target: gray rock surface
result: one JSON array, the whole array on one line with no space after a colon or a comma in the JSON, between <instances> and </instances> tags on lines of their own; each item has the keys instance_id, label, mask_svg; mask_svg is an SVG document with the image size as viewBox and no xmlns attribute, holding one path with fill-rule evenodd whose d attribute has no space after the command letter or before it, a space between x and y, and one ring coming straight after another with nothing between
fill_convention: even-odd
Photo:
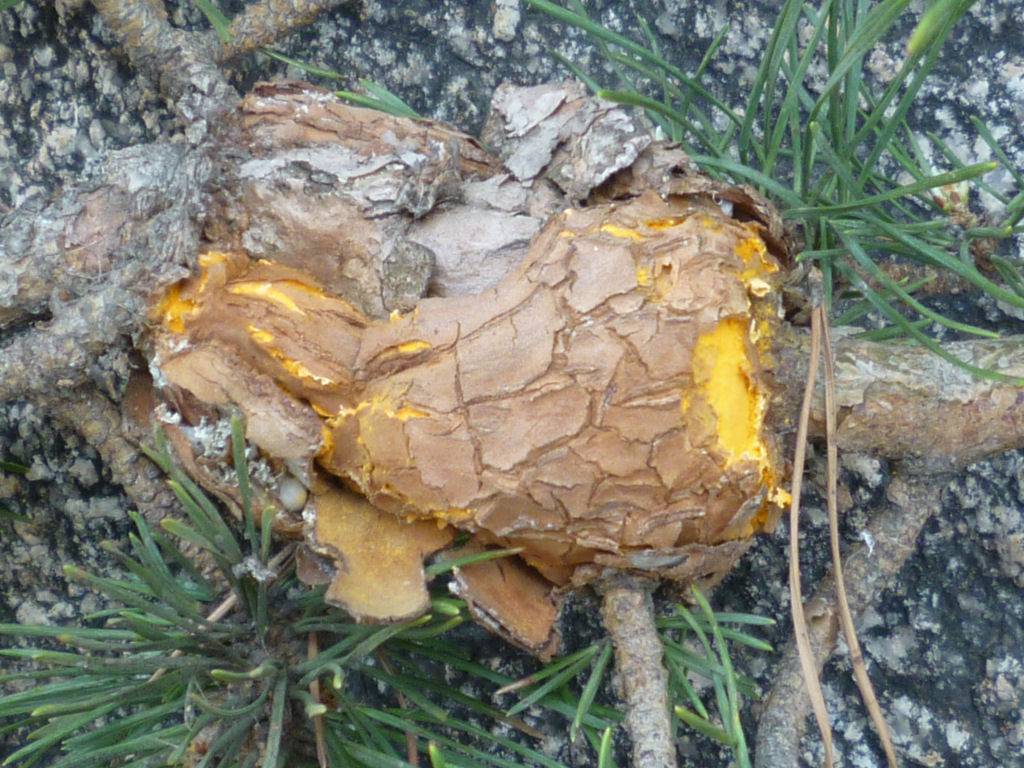
<instances>
[{"instance_id":1,"label":"gray rock surface","mask_svg":"<svg viewBox=\"0 0 1024 768\"><path fill-rule=\"evenodd\" d=\"M949 481L943 514L931 523L898 581L867 614L861 628L867 662L906 764L960 767L1024 766L1024 522L1024 456L1014 453L984 462ZM422 113L475 132L483 125L491 93L502 82L537 83L565 76L548 52L556 49L608 84L614 84L594 47L581 36L528 9L524 0L367 0L360 9L338 11L281 44L284 53L342 73L381 81ZM158 139L180 140L172 115L149 83L135 76L88 4L66 0L52 4L28 2L0 14L0 211L73 180L104 151ZM0 621L58 623L103 607L94 596L65 581L59 568L68 561L96 571L111 567L97 544L126 535L125 502L96 455L75 436L25 403L0 404L0 458L31 467L25 477L0 472L0 505L29 518L29 522L0 521ZM990 151L970 124L972 114L986 121L1018 170L1024 164L1024 9L1018 0L992 0L977 4L955 33L935 76L926 83L913 117L920 129L936 131L964 163L990 159ZM711 38L726 24L730 29L706 80L728 103L741 103L767 41L778 3L718 0L596 0L586 5L608 27L636 36L638 16L650 22L666 55L686 70L695 67ZM780 647L789 636L784 532L765 537L715 595L720 606L779 617L772 639ZM842 653L836 653L823 678L843 764L865 768L884 765ZM858 542L858 531L884 493L890 468L860 460L848 472L853 504L843 521L846 545ZM803 572L807 592L827 568L824 516L811 500L806 518ZM901 42L914 21L908 17L891 43L869 54L866 67L881 86L892 78L903 58ZM241 89L259 79L302 73L259 56L239 64L232 80ZM699 768L728 765L728 754L700 738L686 734L681 748ZM568 610L570 645L596 633L593 606L581 597ZM766 687L771 680L773 655L741 653L737 663ZM522 658L492 643L481 645L481 656L509 671L524 667ZM175 25L206 26L201 14L185 0L169 4ZM556 738L546 748L568 764L588 766L589 755ZM821 764L817 739L809 735L803 745L806 766ZM990 181L997 190L1011 190L1014 179L1007 174ZM752 735L756 704L744 714ZM241 5L234 0L220 4L229 14ZM1002 318L994 307L981 308L999 323ZM825 73L811 72L820 85Z\"/></svg>"}]
</instances>

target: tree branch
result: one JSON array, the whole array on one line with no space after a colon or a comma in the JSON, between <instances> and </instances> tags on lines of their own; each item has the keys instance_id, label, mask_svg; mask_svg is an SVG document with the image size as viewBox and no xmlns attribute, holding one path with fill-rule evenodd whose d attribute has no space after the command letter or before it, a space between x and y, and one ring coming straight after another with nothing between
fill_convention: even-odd
<instances>
[{"instance_id":1,"label":"tree branch","mask_svg":"<svg viewBox=\"0 0 1024 768\"><path fill-rule=\"evenodd\" d=\"M343 5L353 4L354 0L262 0L248 6L241 12L232 18L229 29L231 39L220 47L218 59L222 62L273 44L295 30L311 23L324 12Z\"/></svg>"},{"instance_id":2,"label":"tree branch","mask_svg":"<svg viewBox=\"0 0 1024 768\"><path fill-rule=\"evenodd\" d=\"M118 39L136 69L157 84L161 92L174 106L178 114L186 124L209 123L233 110L240 98L217 67L217 50L213 41L204 36L173 28L160 8L139 0L92 0L99 14ZM205 129L201 128L189 137L195 144L205 136Z\"/></svg>"},{"instance_id":3,"label":"tree branch","mask_svg":"<svg viewBox=\"0 0 1024 768\"><path fill-rule=\"evenodd\" d=\"M668 700L668 676L662 661L663 647L656 630L651 590L657 582L627 577L617 577L599 587L602 594L602 619L615 647L616 670L622 695L626 704L626 727L632 742L632 765L647 768L675 768L677 761Z\"/></svg>"},{"instance_id":4,"label":"tree branch","mask_svg":"<svg viewBox=\"0 0 1024 768\"><path fill-rule=\"evenodd\" d=\"M836 441L839 452L869 453L903 462L905 469L920 473L948 472L989 455L1024 445L1024 409L1019 408L1020 387L1013 384L980 379L920 346L894 345L846 338L835 340L836 401L838 410ZM787 326L773 342L776 399L769 412L780 432L792 431L809 359L806 332ZM997 340L974 340L945 343L945 348L964 362L1014 377L1024 377L1024 337L1012 336ZM811 412L811 437L823 438L825 434L824 386L819 382Z\"/></svg>"}]
</instances>

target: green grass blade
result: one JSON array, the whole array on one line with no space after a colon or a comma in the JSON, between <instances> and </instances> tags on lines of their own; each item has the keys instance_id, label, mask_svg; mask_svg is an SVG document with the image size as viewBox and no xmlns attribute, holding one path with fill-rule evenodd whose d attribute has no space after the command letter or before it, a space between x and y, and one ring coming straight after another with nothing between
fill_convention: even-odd
<instances>
[{"instance_id":1,"label":"green grass blade","mask_svg":"<svg viewBox=\"0 0 1024 768\"><path fill-rule=\"evenodd\" d=\"M209 22L216 32L222 44L229 43L232 37L230 31L230 21L213 0L193 0L194 5L205 15Z\"/></svg>"},{"instance_id":2,"label":"green grass blade","mask_svg":"<svg viewBox=\"0 0 1024 768\"><path fill-rule=\"evenodd\" d=\"M871 10L847 42L840 57L830 68L830 76L821 90L821 95L811 112L810 119L815 119L851 69L859 63L862 56L873 47L893 24L909 3L909 0L883 0Z\"/></svg>"},{"instance_id":3,"label":"green grass blade","mask_svg":"<svg viewBox=\"0 0 1024 768\"><path fill-rule=\"evenodd\" d=\"M883 203L889 202L911 195L915 195L937 187L968 180L995 170L999 164L992 162L984 162L966 166L962 169L934 175L920 181L897 187L880 194L857 199L847 203L814 207L798 207L785 211L783 215L791 218L811 214L830 214L848 212L875 207Z\"/></svg>"},{"instance_id":4,"label":"green grass blade","mask_svg":"<svg viewBox=\"0 0 1024 768\"><path fill-rule=\"evenodd\" d=\"M274 687L271 713L262 764L262 768L278 768L278 757L282 743L285 708L288 699L287 692L288 680L287 675L281 674Z\"/></svg>"},{"instance_id":5,"label":"green grass blade","mask_svg":"<svg viewBox=\"0 0 1024 768\"><path fill-rule=\"evenodd\" d=\"M840 230L840 235L849 252L865 271L884 287L886 291L896 296L915 311L932 321L951 329L983 338L996 339L1000 338L999 334L991 331L955 321L930 309L916 300L903 288L883 271L876 264L863 249L857 239Z\"/></svg>"},{"instance_id":6,"label":"green grass blade","mask_svg":"<svg viewBox=\"0 0 1024 768\"><path fill-rule=\"evenodd\" d=\"M785 0L774 25L767 47L763 53L761 62L748 96L745 113L736 142L740 157L746 157L751 146L752 130L756 118L760 115L765 123L765 136L771 132L769 127L776 119L773 113L773 99L775 87L786 51L790 41L795 35L802 12L803 4L802 0ZM762 170L770 174L770 164L765 164ZM779 118L779 122L784 122L784 118Z\"/></svg>"},{"instance_id":7,"label":"green grass blade","mask_svg":"<svg viewBox=\"0 0 1024 768\"><path fill-rule=\"evenodd\" d=\"M455 569L478 563L509 557L519 554L523 551L523 547L488 550L483 552L475 553L449 559L444 559L430 565L424 570L428 579Z\"/></svg>"},{"instance_id":8,"label":"green grass blade","mask_svg":"<svg viewBox=\"0 0 1024 768\"><path fill-rule=\"evenodd\" d=\"M588 649L589 653L565 668L557 674L552 676L545 682L532 691L506 712L507 716L513 716L525 710L573 678L586 668L591 658L597 650L598 646L594 645Z\"/></svg>"},{"instance_id":9,"label":"green grass blade","mask_svg":"<svg viewBox=\"0 0 1024 768\"><path fill-rule=\"evenodd\" d=\"M844 275L874 304L875 308L892 323L901 327L905 333L935 354L955 366L964 370L981 379L994 381L1019 387L1024 385L1024 378L1009 376L997 371L977 367L962 360L946 350L943 346L923 333L886 302L855 272L847 268L841 268Z\"/></svg>"},{"instance_id":10,"label":"green grass blade","mask_svg":"<svg viewBox=\"0 0 1024 768\"><path fill-rule=\"evenodd\" d=\"M583 15L570 11L547 0L527 0L529 5L561 21L584 31L593 37L620 47L644 61L662 69L679 84L721 111L729 120L739 126L741 121L730 108L702 86L693 82L681 70L632 40L605 28Z\"/></svg>"},{"instance_id":11,"label":"green grass blade","mask_svg":"<svg viewBox=\"0 0 1024 768\"><path fill-rule=\"evenodd\" d=\"M686 708L680 705L675 705L674 710L677 717L685 724L707 737L730 748L735 748L737 744L736 739L720 727Z\"/></svg>"},{"instance_id":12,"label":"green grass blade","mask_svg":"<svg viewBox=\"0 0 1024 768\"><path fill-rule=\"evenodd\" d=\"M604 676L605 670L610 660L613 650L611 643L606 642L602 650L593 665L590 676L581 693L576 713L570 729L570 741L575 741L579 730L599 688Z\"/></svg>"},{"instance_id":13,"label":"green grass blade","mask_svg":"<svg viewBox=\"0 0 1024 768\"><path fill-rule=\"evenodd\" d=\"M598 768L609 768L613 765L612 754L612 744L611 735L612 729L609 727L603 731L600 744L598 751Z\"/></svg>"}]
</instances>

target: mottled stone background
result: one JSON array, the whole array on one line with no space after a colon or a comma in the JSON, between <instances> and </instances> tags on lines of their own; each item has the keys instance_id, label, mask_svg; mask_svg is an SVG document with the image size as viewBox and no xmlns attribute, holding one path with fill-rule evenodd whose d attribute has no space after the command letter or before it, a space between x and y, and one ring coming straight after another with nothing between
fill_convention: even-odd
<instances>
[{"instance_id":1,"label":"mottled stone background","mask_svg":"<svg viewBox=\"0 0 1024 768\"><path fill-rule=\"evenodd\" d=\"M861 629L867 659L905 764L956 767L1024 766L1024 455L1014 452L977 465L949 481L942 515L930 523L896 585L868 610ZM76 178L89 162L106 150L175 135L175 121L149 83L136 77L89 5L80 0L28 1L0 15L0 206L16 206L32 194L49 194ZM612 85L592 44L513 0L370 0L332 14L280 45L288 55L335 69L349 78L369 77L385 84L423 113L475 132L485 117L490 93L502 80L534 84L566 74L547 53L556 49ZM127 534L123 496L109 481L95 453L28 404L0 405L0 456L32 467L26 478L0 473L0 504L31 519L26 524L0 520L0 621L64 622L102 606L94 596L66 583L59 568L65 561L105 569L98 542ZM1024 4L1017 0L979 2L958 28L911 116L917 128L942 135L965 163L987 160L991 154L970 124L971 115L985 120L1018 170L1024 162ZM730 29L708 76L708 84L727 102L738 104L748 88L780 3L733 0L603 0L586 5L607 27L636 36L638 16L651 23L666 56L687 70L695 67L709 41L724 24ZM789 637L784 534L765 537L715 596L721 606L780 617L772 638L779 646ZM823 679L844 764L864 768L883 765L843 656L837 653ZM850 544L884 494L890 469L868 458L845 462L854 505L844 520L844 537ZM805 591L810 589L826 568L825 515L812 496L806 516L804 551ZM868 57L869 74L882 86L895 74L902 59L902 42L923 6L916 1L890 43ZM233 78L240 89L259 79L300 75L263 57L243 61ZM595 634L593 604L580 597L566 611L570 646ZM525 659L477 632L466 636L483 658L512 671L524 668ZM700 738L683 745L699 768L728 765L728 756ZM737 663L766 687L772 676L772 654L742 654ZM1002 318L995 306L959 298L949 305L998 325ZM169 3L175 24L192 28L206 23L189 2ZM554 738L544 746L568 764L588 765L563 739ZM814 738L804 741L807 766L821 762ZM1006 173L989 181L1010 190L1013 180ZM746 712L752 737L757 706ZM235 0L221 4L230 14L242 4Z\"/></svg>"}]
</instances>

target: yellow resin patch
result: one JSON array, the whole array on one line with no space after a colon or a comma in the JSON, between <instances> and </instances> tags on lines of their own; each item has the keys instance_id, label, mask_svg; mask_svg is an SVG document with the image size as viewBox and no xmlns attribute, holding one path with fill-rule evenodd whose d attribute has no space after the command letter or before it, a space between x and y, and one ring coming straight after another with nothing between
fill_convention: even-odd
<instances>
[{"instance_id":1,"label":"yellow resin patch","mask_svg":"<svg viewBox=\"0 0 1024 768\"><path fill-rule=\"evenodd\" d=\"M745 267L739 276L755 296L762 297L770 291L770 286L763 278L778 271L779 267L774 261L767 258L767 248L763 240L758 235L752 235L739 242L735 248L736 255L743 261Z\"/></svg>"},{"instance_id":2,"label":"yellow resin patch","mask_svg":"<svg viewBox=\"0 0 1024 768\"><path fill-rule=\"evenodd\" d=\"M644 236L638 232L632 229L611 224L605 224L599 229L603 232L622 239L627 239L637 242L645 240Z\"/></svg>"},{"instance_id":3,"label":"yellow resin patch","mask_svg":"<svg viewBox=\"0 0 1024 768\"><path fill-rule=\"evenodd\" d=\"M258 343L264 345L272 343L274 339L273 334L257 327L251 324L247 324L246 329L252 339Z\"/></svg>"},{"instance_id":4,"label":"yellow resin patch","mask_svg":"<svg viewBox=\"0 0 1024 768\"><path fill-rule=\"evenodd\" d=\"M206 268L221 263L227 260L229 254L219 251L209 251L199 255L198 262L201 268Z\"/></svg>"},{"instance_id":5,"label":"yellow resin patch","mask_svg":"<svg viewBox=\"0 0 1024 768\"><path fill-rule=\"evenodd\" d=\"M185 319L196 312L197 307L194 301L182 298L180 285L172 285L161 301L157 309L163 323L168 329L177 334L182 334L185 330Z\"/></svg>"},{"instance_id":6,"label":"yellow resin patch","mask_svg":"<svg viewBox=\"0 0 1024 768\"><path fill-rule=\"evenodd\" d=\"M274 302L288 310L303 316L307 315L286 292L281 290L280 286L285 286L318 297L323 297L322 291L315 287L307 285L296 280L285 280L272 282L242 282L229 285L227 289L231 294L261 298Z\"/></svg>"},{"instance_id":7,"label":"yellow resin patch","mask_svg":"<svg viewBox=\"0 0 1024 768\"><path fill-rule=\"evenodd\" d=\"M698 390L710 405L716 417L718 441L727 454L727 466L741 460L755 461L759 466L762 485L766 490L765 504L751 522L751 532L763 529L771 518L767 504L783 507L790 502L789 493L776 485L777 477L761 434L767 406L767 398L752 379L753 364L748 355L748 338L757 334L748 330L750 324L748 318L730 317L722 321L712 330L698 338L693 355L694 380ZM681 407L684 417L692 401L689 393L684 393ZM761 328L762 342L767 338L767 328Z\"/></svg>"},{"instance_id":8,"label":"yellow resin patch","mask_svg":"<svg viewBox=\"0 0 1024 768\"><path fill-rule=\"evenodd\" d=\"M413 419L427 418L430 415L426 412L407 405L400 408L392 414L387 414L401 421L406 421Z\"/></svg>"},{"instance_id":9,"label":"yellow resin patch","mask_svg":"<svg viewBox=\"0 0 1024 768\"><path fill-rule=\"evenodd\" d=\"M744 458L758 460L764 459L766 454L760 435L764 409L764 398L751 381L751 363L748 357L746 320L742 318L726 318L711 331L702 335L695 346L693 360L695 381L717 417L719 445L727 452L730 463Z\"/></svg>"},{"instance_id":10,"label":"yellow resin patch","mask_svg":"<svg viewBox=\"0 0 1024 768\"><path fill-rule=\"evenodd\" d=\"M377 395L369 399L362 401L353 407L342 407L338 412L329 422L332 427L337 426L342 419L357 416L364 412L368 412L372 414L381 414L387 417L397 419L404 422L413 419L429 417L428 413L409 405L405 405L395 409L388 399L381 395Z\"/></svg>"},{"instance_id":11,"label":"yellow resin patch","mask_svg":"<svg viewBox=\"0 0 1024 768\"><path fill-rule=\"evenodd\" d=\"M267 353L277 360L286 371L297 378L310 380L325 386L333 384L333 379L315 374L307 367L303 363L287 357L282 351L271 345L274 340L273 334L254 325L248 324L246 329L252 339L261 345Z\"/></svg>"},{"instance_id":12,"label":"yellow resin patch","mask_svg":"<svg viewBox=\"0 0 1024 768\"><path fill-rule=\"evenodd\" d=\"M671 264L666 263L655 264L654 269L641 265L637 266L635 272L635 278L638 287L648 289L648 297L651 301L658 302L662 301L675 285Z\"/></svg>"},{"instance_id":13,"label":"yellow resin patch","mask_svg":"<svg viewBox=\"0 0 1024 768\"><path fill-rule=\"evenodd\" d=\"M406 522L410 523L424 520L426 514L435 521L440 530L451 524L456 524L463 522L472 518L474 514L472 510L460 508L450 508L448 509L435 509L425 510L421 513L410 513L405 516Z\"/></svg>"},{"instance_id":14,"label":"yellow resin patch","mask_svg":"<svg viewBox=\"0 0 1024 768\"><path fill-rule=\"evenodd\" d=\"M320 458L325 458L330 457L334 449L334 439L332 433L326 424L321 424L321 444L316 456Z\"/></svg>"},{"instance_id":15,"label":"yellow resin patch","mask_svg":"<svg viewBox=\"0 0 1024 768\"><path fill-rule=\"evenodd\" d=\"M686 221L686 217L670 217L668 218L649 220L644 222L644 226L655 231L662 231L679 225Z\"/></svg>"},{"instance_id":16,"label":"yellow resin patch","mask_svg":"<svg viewBox=\"0 0 1024 768\"><path fill-rule=\"evenodd\" d=\"M301 379L308 379L325 386L330 385L334 383L332 379L315 374L303 364L295 360L288 358L277 349L269 348L271 353L289 373Z\"/></svg>"},{"instance_id":17,"label":"yellow resin patch","mask_svg":"<svg viewBox=\"0 0 1024 768\"><path fill-rule=\"evenodd\" d=\"M421 340L414 340L397 345L397 351L402 354L414 354L431 348L431 346L428 342Z\"/></svg>"}]
</instances>

